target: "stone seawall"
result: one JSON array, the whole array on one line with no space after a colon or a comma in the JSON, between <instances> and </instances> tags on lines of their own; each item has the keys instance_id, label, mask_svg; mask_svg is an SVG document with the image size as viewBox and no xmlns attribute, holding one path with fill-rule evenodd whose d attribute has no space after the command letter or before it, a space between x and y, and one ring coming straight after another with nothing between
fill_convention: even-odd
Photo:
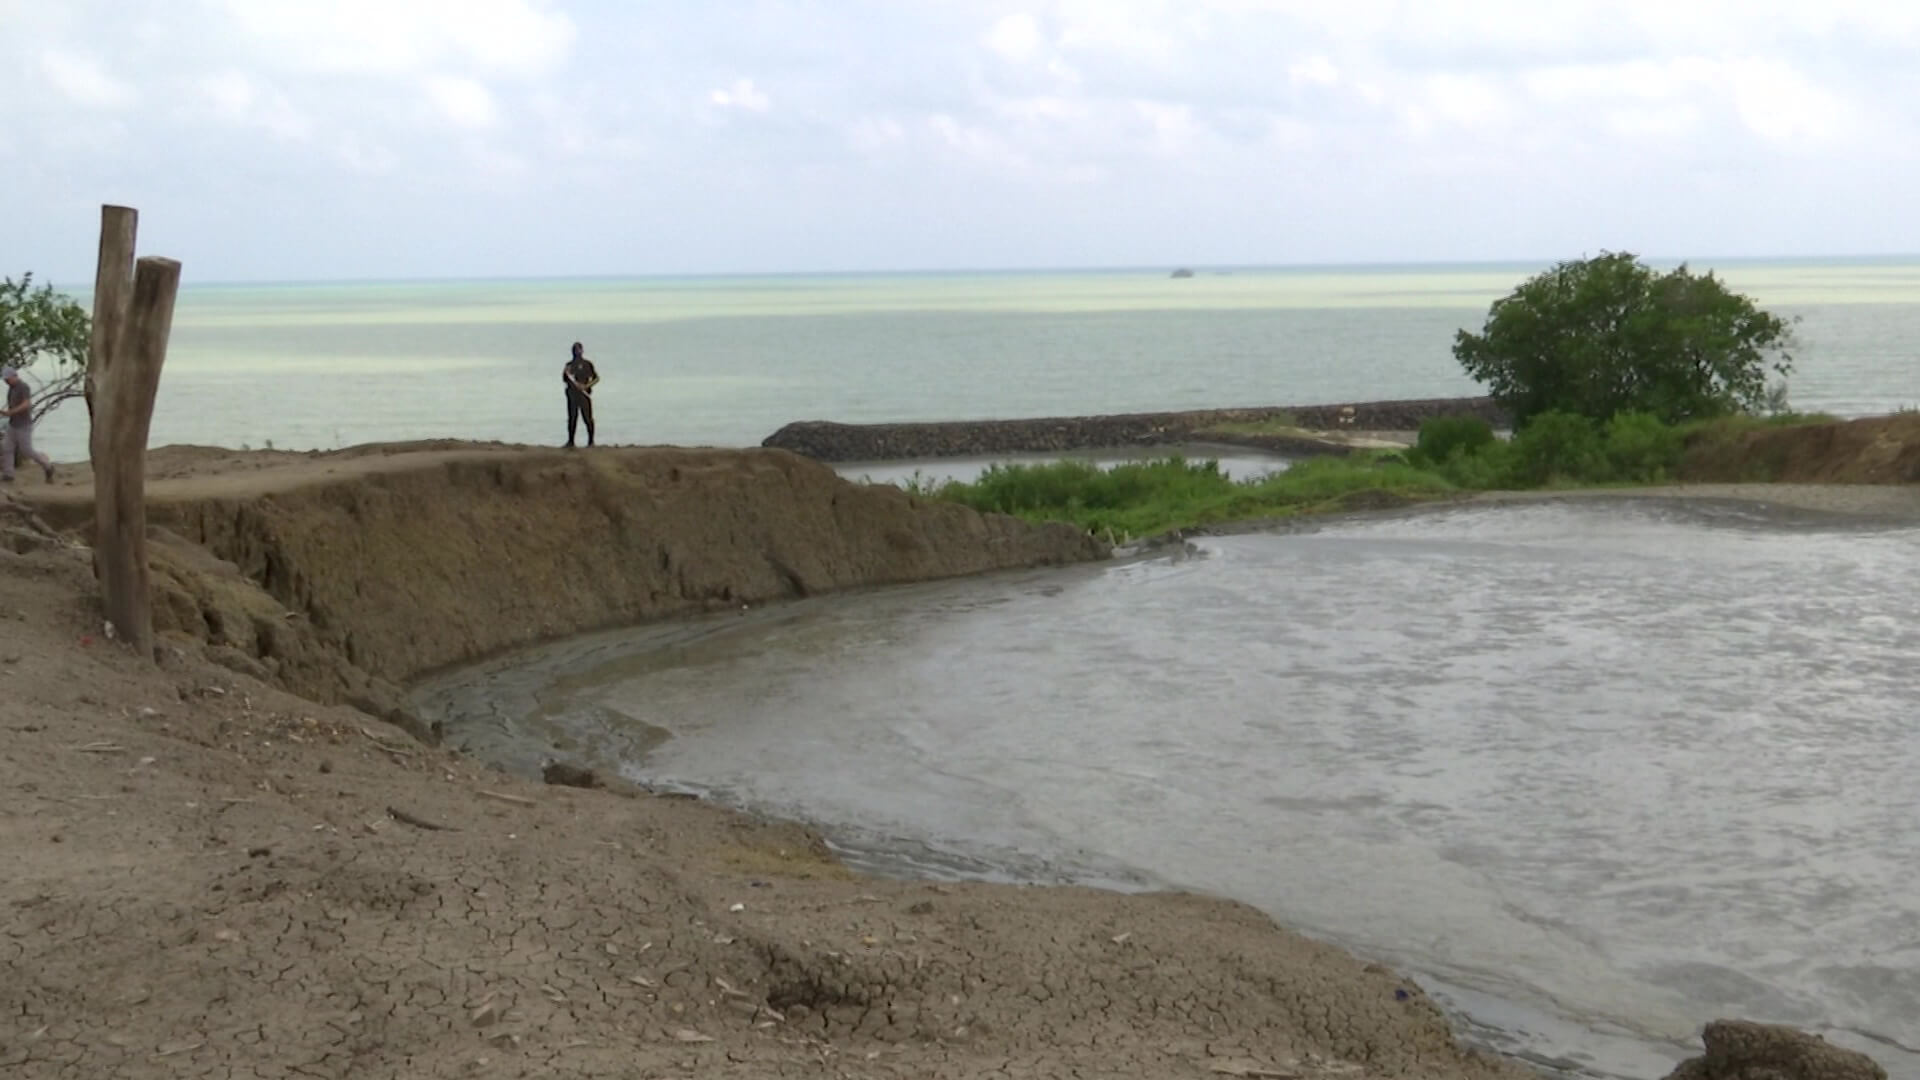
<instances>
[{"instance_id":1,"label":"stone seawall","mask_svg":"<svg viewBox=\"0 0 1920 1080\"><path fill-rule=\"evenodd\" d=\"M804 421L787 424L762 442L764 447L784 449L827 462L898 460L1014 453L1042 453L1174 444L1199 441L1208 429L1229 424L1261 423L1285 417L1304 429L1331 430L1340 427L1344 409L1353 409L1351 427L1363 431L1414 431L1426 420L1443 416L1477 416L1504 427L1508 418L1489 398L1449 398L1120 414L1096 416L883 424L844 424L826 421Z\"/></svg>"}]
</instances>

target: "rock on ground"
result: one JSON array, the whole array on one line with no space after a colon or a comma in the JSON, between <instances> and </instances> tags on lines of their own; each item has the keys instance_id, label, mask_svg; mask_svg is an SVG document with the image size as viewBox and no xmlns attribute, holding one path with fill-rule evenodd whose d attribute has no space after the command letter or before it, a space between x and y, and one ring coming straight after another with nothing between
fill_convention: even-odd
<instances>
[{"instance_id":1,"label":"rock on ground","mask_svg":"<svg viewBox=\"0 0 1920 1080\"><path fill-rule=\"evenodd\" d=\"M1682 1064L1667 1080L1888 1080L1886 1071L1865 1055L1829 1044L1819 1037L1786 1027L1723 1019L1708 1025L1704 1032L1705 1055Z\"/></svg>"}]
</instances>

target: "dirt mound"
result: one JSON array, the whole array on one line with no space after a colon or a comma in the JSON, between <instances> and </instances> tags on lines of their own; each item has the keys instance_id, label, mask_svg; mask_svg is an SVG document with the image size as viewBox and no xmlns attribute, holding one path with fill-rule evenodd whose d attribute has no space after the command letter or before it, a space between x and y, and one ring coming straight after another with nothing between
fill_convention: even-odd
<instances>
[{"instance_id":1,"label":"dirt mound","mask_svg":"<svg viewBox=\"0 0 1920 1080\"><path fill-rule=\"evenodd\" d=\"M1769 427L1709 427L1691 438L1681 466L1681 478L1688 482L1764 482L1866 484L1920 484L1920 414L1908 413L1831 423Z\"/></svg>"},{"instance_id":2,"label":"dirt mound","mask_svg":"<svg viewBox=\"0 0 1920 1080\"><path fill-rule=\"evenodd\" d=\"M406 444L313 455L172 448L155 452L157 473L149 485L158 630L212 645L218 662L323 702L348 702L419 731L402 706L397 685L433 670L539 641L652 619L729 609L838 590L1101 558L1106 546L1068 525L1040 526L910 496L894 487L849 484L825 466L782 451L639 449L573 453L463 444ZM77 485L33 490L48 515L76 529L90 519L90 491Z\"/></svg>"},{"instance_id":3,"label":"dirt mound","mask_svg":"<svg viewBox=\"0 0 1920 1080\"><path fill-rule=\"evenodd\" d=\"M1741 1021L1720 1020L1708 1025L1704 1033L1705 1055L1682 1064L1667 1080L1887 1080L1887 1072L1865 1055L1828 1044L1819 1037L1788 1028Z\"/></svg>"}]
</instances>

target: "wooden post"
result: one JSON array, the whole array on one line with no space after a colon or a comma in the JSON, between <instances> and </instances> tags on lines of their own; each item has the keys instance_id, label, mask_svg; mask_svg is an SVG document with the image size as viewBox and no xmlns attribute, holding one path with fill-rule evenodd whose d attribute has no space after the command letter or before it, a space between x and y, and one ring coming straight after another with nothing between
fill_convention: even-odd
<instances>
[{"instance_id":1,"label":"wooden post","mask_svg":"<svg viewBox=\"0 0 1920 1080\"><path fill-rule=\"evenodd\" d=\"M98 381L105 377L111 362L118 333L124 320L133 279L138 213L133 208L105 205L102 209L100 238L87 368L84 385L86 401L90 417L94 414ZM97 459L101 447L90 443L90 457Z\"/></svg>"},{"instance_id":2,"label":"wooden post","mask_svg":"<svg viewBox=\"0 0 1920 1080\"><path fill-rule=\"evenodd\" d=\"M146 257L137 261L130 298L101 388L101 411L96 417L91 439L95 454L96 560L101 572L105 613L118 634L142 655L152 659L154 646L144 496L145 452L179 284L181 264L168 258Z\"/></svg>"},{"instance_id":3,"label":"wooden post","mask_svg":"<svg viewBox=\"0 0 1920 1080\"><path fill-rule=\"evenodd\" d=\"M131 208L103 204L90 337L84 383L84 397L90 421L89 462L96 470L104 452L100 437L106 426L96 410L103 407L99 401L99 389L107 375L124 321L133 278L138 213ZM107 531L96 499L94 538L94 572L97 581L104 577L98 540Z\"/></svg>"}]
</instances>

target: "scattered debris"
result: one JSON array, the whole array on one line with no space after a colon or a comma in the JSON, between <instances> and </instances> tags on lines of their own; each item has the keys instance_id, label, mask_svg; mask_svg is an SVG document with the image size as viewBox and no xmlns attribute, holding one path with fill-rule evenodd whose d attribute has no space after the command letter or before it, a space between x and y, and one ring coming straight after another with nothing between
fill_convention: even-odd
<instances>
[{"instance_id":1,"label":"scattered debris","mask_svg":"<svg viewBox=\"0 0 1920 1080\"><path fill-rule=\"evenodd\" d=\"M477 794L483 797L515 805L531 807L539 804L533 798L506 793L482 789L477 791Z\"/></svg>"},{"instance_id":2,"label":"scattered debris","mask_svg":"<svg viewBox=\"0 0 1920 1080\"><path fill-rule=\"evenodd\" d=\"M357 730L379 749L398 758L412 757L414 753L412 749L390 744L374 734L364 726L360 726Z\"/></svg>"},{"instance_id":3,"label":"scattered debris","mask_svg":"<svg viewBox=\"0 0 1920 1080\"><path fill-rule=\"evenodd\" d=\"M458 831L454 827L434 822L417 816L389 805L386 809L388 815L397 821L420 829L432 831Z\"/></svg>"},{"instance_id":4,"label":"scattered debris","mask_svg":"<svg viewBox=\"0 0 1920 1080\"><path fill-rule=\"evenodd\" d=\"M674 1040L685 1043L709 1043L715 1041L711 1036L704 1035L697 1031L689 1028L676 1029L672 1034Z\"/></svg>"},{"instance_id":5,"label":"scattered debris","mask_svg":"<svg viewBox=\"0 0 1920 1080\"><path fill-rule=\"evenodd\" d=\"M1229 1060L1210 1063L1209 1071L1215 1074L1246 1078L1250 1080L1300 1080L1301 1074L1269 1067L1250 1061Z\"/></svg>"}]
</instances>

